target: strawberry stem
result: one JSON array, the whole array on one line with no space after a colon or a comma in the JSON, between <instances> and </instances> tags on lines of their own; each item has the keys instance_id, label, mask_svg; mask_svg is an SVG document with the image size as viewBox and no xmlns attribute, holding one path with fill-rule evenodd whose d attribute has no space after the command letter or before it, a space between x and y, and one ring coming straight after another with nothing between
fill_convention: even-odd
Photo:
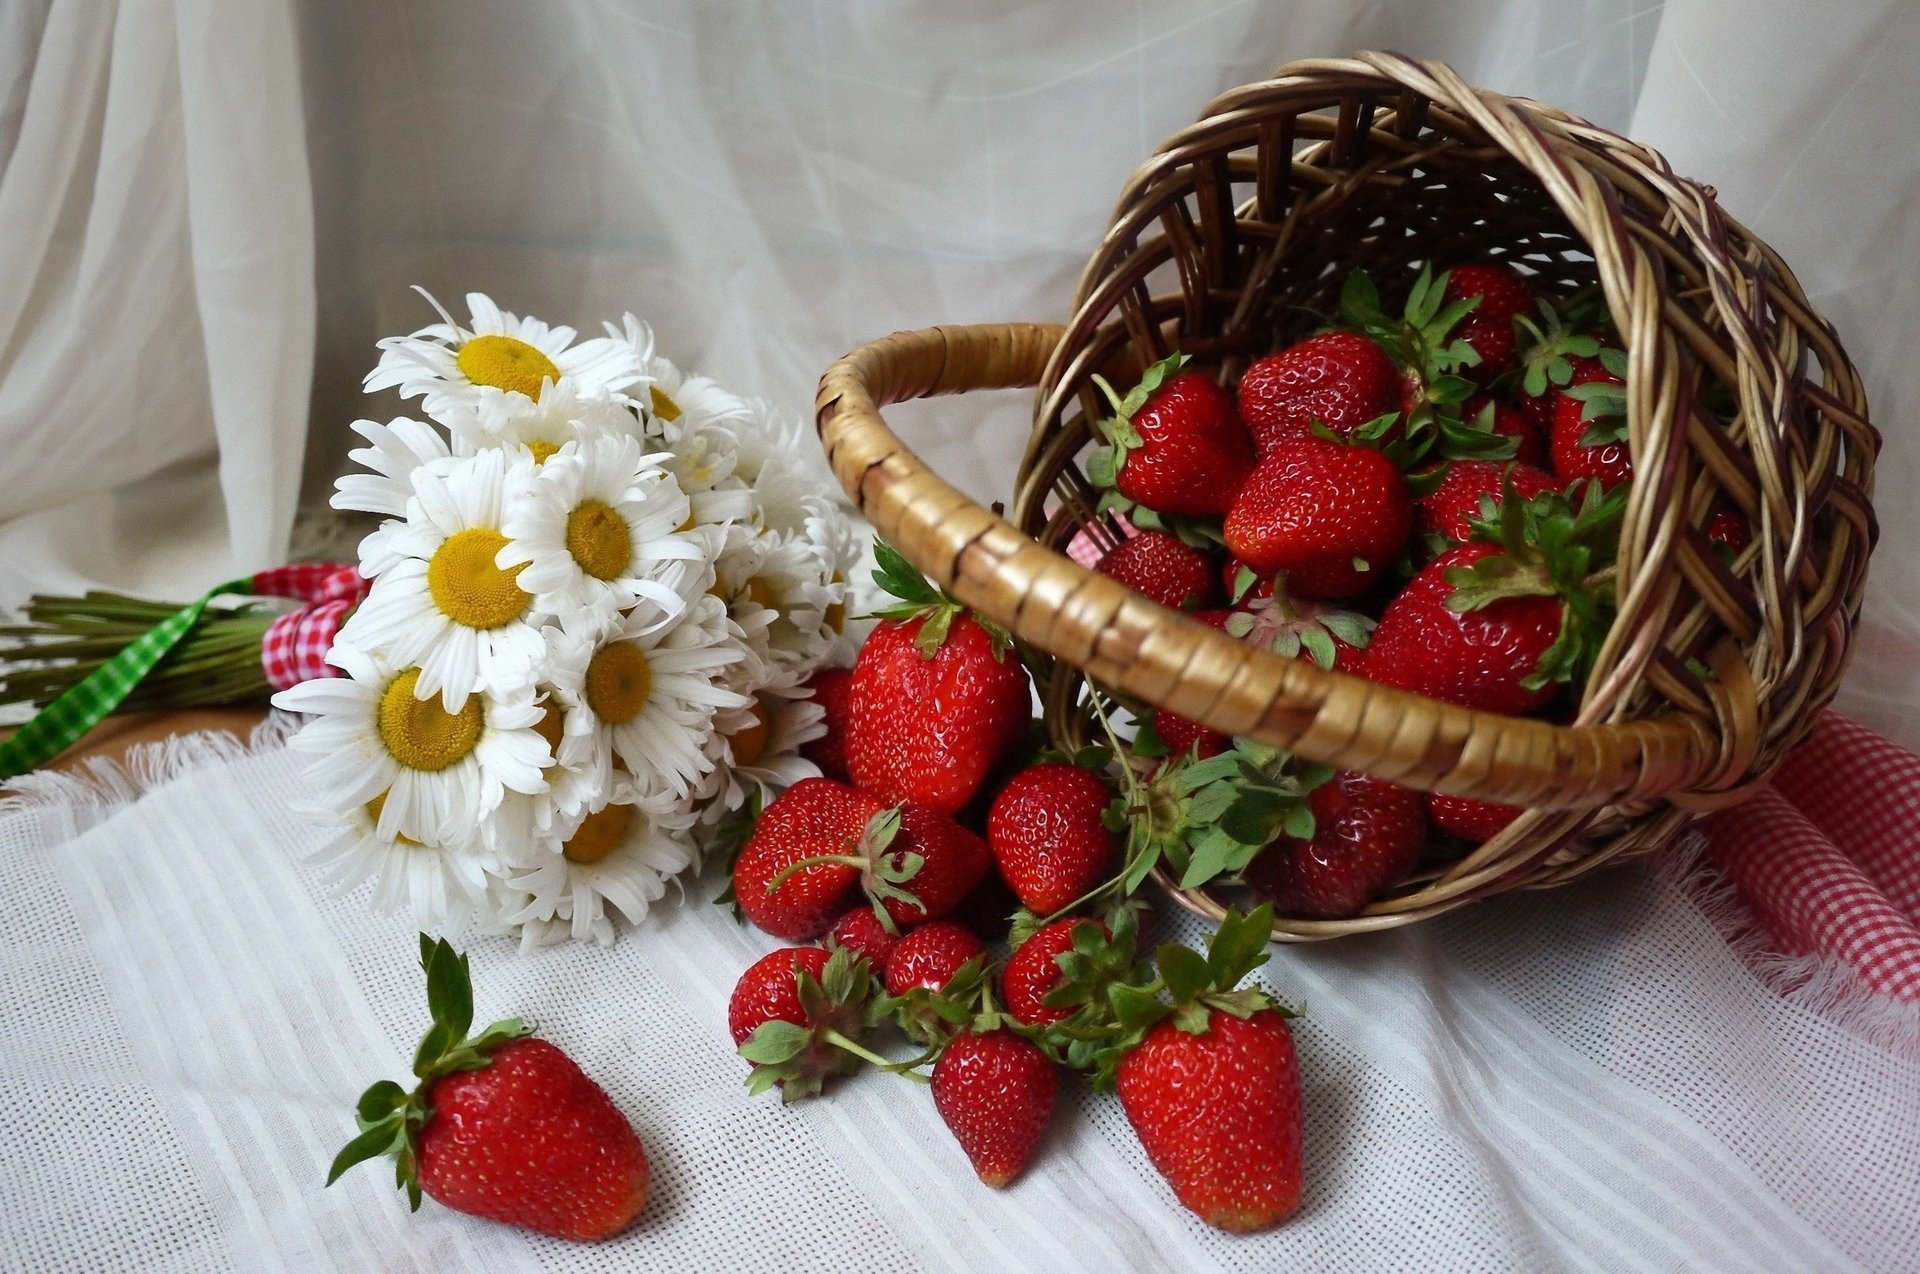
<instances>
[{"instance_id":1,"label":"strawberry stem","mask_svg":"<svg viewBox=\"0 0 1920 1274\"><path fill-rule=\"evenodd\" d=\"M910 1068L923 1064L928 1059L926 1055L901 1063L893 1062L860 1044L837 1030L828 1029L822 1036L826 1041L888 1073L899 1074L922 1083L930 1082L929 1078Z\"/></svg>"}]
</instances>

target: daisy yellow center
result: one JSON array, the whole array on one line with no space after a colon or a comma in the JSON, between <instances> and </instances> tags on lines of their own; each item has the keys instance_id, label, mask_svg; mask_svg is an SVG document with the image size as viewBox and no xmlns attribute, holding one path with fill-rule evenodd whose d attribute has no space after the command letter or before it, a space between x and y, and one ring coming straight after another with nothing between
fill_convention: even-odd
<instances>
[{"instance_id":1,"label":"daisy yellow center","mask_svg":"<svg viewBox=\"0 0 1920 1274\"><path fill-rule=\"evenodd\" d=\"M727 736L734 763L737 767L754 765L765 752L770 732L770 724L767 709L762 699L756 697L750 706L750 720Z\"/></svg>"},{"instance_id":2,"label":"daisy yellow center","mask_svg":"<svg viewBox=\"0 0 1920 1274\"><path fill-rule=\"evenodd\" d=\"M562 712L550 702L543 708L543 714L532 728L548 744L551 754L557 759L563 737L564 719Z\"/></svg>"},{"instance_id":3,"label":"daisy yellow center","mask_svg":"<svg viewBox=\"0 0 1920 1274\"><path fill-rule=\"evenodd\" d=\"M543 465L553 455L561 449L562 444L540 439L536 439L526 443L536 465Z\"/></svg>"},{"instance_id":4,"label":"daisy yellow center","mask_svg":"<svg viewBox=\"0 0 1920 1274\"><path fill-rule=\"evenodd\" d=\"M632 644L621 642L602 647L589 662L585 678L585 697L590 708L600 720L618 725L633 720L645 707L651 694L652 678L650 666L644 653Z\"/></svg>"},{"instance_id":5,"label":"daisy yellow center","mask_svg":"<svg viewBox=\"0 0 1920 1274\"><path fill-rule=\"evenodd\" d=\"M496 563L496 555L507 543L506 537L496 530L470 527L447 538L429 560L427 572L428 589L437 608L453 622L475 629L497 628L521 616L530 601L530 595L516 585L521 566L503 570Z\"/></svg>"},{"instance_id":6,"label":"daisy yellow center","mask_svg":"<svg viewBox=\"0 0 1920 1274\"><path fill-rule=\"evenodd\" d=\"M843 601L834 603L827 608L822 618L825 625L836 632L844 631L847 615L847 604ZM830 580L836 584L845 584L845 577L840 571L834 571Z\"/></svg>"},{"instance_id":7,"label":"daisy yellow center","mask_svg":"<svg viewBox=\"0 0 1920 1274\"><path fill-rule=\"evenodd\" d=\"M476 748L483 728L483 712L480 697L472 694L458 713L448 713L438 695L422 700L414 694L421 671L413 668L397 677L384 692L379 703L377 726L380 739L394 759L407 768L420 771L441 771L461 760Z\"/></svg>"},{"instance_id":8,"label":"daisy yellow center","mask_svg":"<svg viewBox=\"0 0 1920 1274\"><path fill-rule=\"evenodd\" d=\"M571 556L586 574L600 580L614 579L625 573L632 561L631 533L625 521L613 508L598 500L589 500L576 507L569 515L566 532L566 545Z\"/></svg>"},{"instance_id":9,"label":"daisy yellow center","mask_svg":"<svg viewBox=\"0 0 1920 1274\"><path fill-rule=\"evenodd\" d=\"M383 791L367 802L365 808L372 823L377 827L385 804L389 795L389 791ZM412 847L420 847L422 843L403 834L396 834L395 839L396 843Z\"/></svg>"},{"instance_id":10,"label":"daisy yellow center","mask_svg":"<svg viewBox=\"0 0 1920 1274\"><path fill-rule=\"evenodd\" d=\"M560 380L559 368L543 351L525 341L502 335L479 335L463 343L455 356L455 362L463 376L472 384L521 393L530 398L538 399L543 381Z\"/></svg>"},{"instance_id":11,"label":"daisy yellow center","mask_svg":"<svg viewBox=\"0 0 1920 1274\"><path fill-rule=\"evenodd\" d=\"M774 609L776 599L773 586L762 577L755 576L749 579L740 591L743 597L764 609Z\"/></svg>"},{"instance_id":12,"label":"daisy yellow center","mask_svg":"<svg viewBox=\"0 0 1920 1274\"><path fill-rule=\"evenodd\" d=\"M632 806L612 804L587 816L576 833L563 844L563 856L577 864L593 864L604 858L616 848L626 833L631 822Z\"/></svg>"},{"instance_id":13,"label":"daisy yellow center","mask_svg":"<svg viewBox=\"0 0 1920 1274\"><path fill-rule=\"evenodd\" d=\"M648 389L653 415L664 421L671 422L677 420L684 413L675 400L655 384Z\"/></svg>"}]
</instances>

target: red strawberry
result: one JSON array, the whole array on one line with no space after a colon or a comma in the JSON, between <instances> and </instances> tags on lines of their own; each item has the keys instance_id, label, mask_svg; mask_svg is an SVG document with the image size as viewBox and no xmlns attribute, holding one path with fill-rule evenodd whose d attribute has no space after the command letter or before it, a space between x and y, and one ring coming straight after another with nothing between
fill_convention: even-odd
<instances>
[{"instance_id":1,"label":"red strawberry","mask_svg":"<svg viewBox=\"0 0 1920 1274\"><path fill-rule=\"evenodd\" d=\"M1570 383L1576 359L1594 359L1609 342L1597 325L1605 320L1597 294L1557 306L1545 300L1536 302L1540 322L1528 316L1516 316L1515 324L1522 338L1519 353L1519 374L1513 387L1514 405L1543 433L1550 427L1557 389Z\"/></svg>"},{"instance_id":2,"label":"red strawberry","mask_svg":"<svg viewBox=\"0 0 1920 1274\"><path fill-rule=\"evenodd\" d=\"M1379 451L1310 437L1275 445L1249 479L1225 520L1224 533L1229 549L1259 574L1287 571L1289 590L1302 596L1345 597L1360 594L1404 550L1412 522L1412 508L1405 481L1395 464Z\"/></svg>"},{"instance_id":3,"label":"red strawberry","mask_svg":"<svg viewBox=\"0 0 1920 1274\"><path fill-rule=\"evenodd\" d=\"M1550 447L1554 470L1564 484L1592 477L1611 487L1631 480L1632 461L1627 441L1624 390L1625 356L1616 350L1603 350L1599 359L1575 359L1570 385L1555 396L1550 437Z\"/></svg>"},{"instance_id":4,"label":"red strawberry","mask_svg":"<svg viewBox=\"0 0 1920 1274\"><path fill-rule=\"evenodd\" d=\"M889 932L872 907L863 905L852 908L837 920L825 938L828 949L846 949L868 960L872 971L882 976L892 950L899 940L899 935Z\"/></svg>"},{"instance_id":5,"label":"red strawberry","mask_svg":"<svg viewBox=\"0 0 1920 1274\"><path fill-rule=\"evenodd\" d=\"M1427 797L1428 814L1432 824L1443 832L1473 842L1484 842L1500 832L1523 812L1520 808L1466 797L1431 792Z\"/></svg>"},{"instance_id":6,"label":"red strawberry","mask_svg":"<svg viewBox=\"0 0 1920 1274\"><path fill-rule=\"evenodd\" d=\"M1275 579L1270 575L1263 577L1238 559L1230 557L1222 564L1220 577L1224 596L1233 604L1245 604L1272 595L1275 588ZM1224 617L1231 614L1230 610L1198 612L1195 618Z\"/></svg>"},{"instance_id":7,"label":"red strawberry","mask_svg":"<svg viewBox=\"0 0 1920 1274\"><path fill-rule=\"evenodd\" d=\"M1037 1045L1005 1028L959 1033L945 1049L931 1074L931 1093L938 1113L960 1143L981 1181L994 1189L1005 1186L1023 1169L1033 1148L1045 1131L1057 1097L1058 1077L1054 1065Z\"/></svg>"},{"instance_id":8,"label":"red strawberry","mask_svg":"<svg viewBox=\"0 0 1920 1274\"><path fill-rule=\"evenodd\" d=\"M1171 609L1194 610L1215 605L1219 601L1214 564L1207 554L1164 532L1148 530L1131 537L1105 555L1095 570Z\"/></svg>"},{"instance_id":9,"label":"red strawberry","mask_svg":"<svg viewBox=\"0 0 1920 1274\"><path fill-rule=\"evenodd\" d=\"M886 992L892 996L903 996L917 988L935 992L945 991L964 965L985 953L984 943L970 930L953 922L938 922L916 928L900 939L889 956L885 977Z\"/></svg>"},{"instance_id":10,"label":"red strawberry","mask_svg":"<svg viewBox=\"0 0 1920 1274\"><path fill-rule=\"evenodd\" d=\"M1308 801L1316 822L1311 840L1283 839L1266 849L1247 867L1246 880L1285 914L1319 918L1352 916L1415 866L1425 841L1426 828L1421 794L1365 774L1345 770L1313 790Z\"/></svg>"},{"instance_id":11,"label":"red strawberry","mask_svg":"<svg viewBox=\"0 0 1920 1274\"><path fill-rule=\"evenodd\" d=\"M994 860L987 846L978 836L944 815L912 802L901 807L901 828L881 858L886 879L898 883L908 896L889 893L880 900L895 924L904 928L942 917L956 909L988 874ZM917 869L910 869L908 855L919 855L921 862Z\"/></svg>"},{"instance_id":12,"label":"red strawberry","mask_svg":"<svg viewBox=\"0 0 1920 1274\"><path fill-rule=\"evenodd\" d=\"M866 1003L874 987L868 964L851 950L827 951L817 947L793 947L772 951L749 967L737 982L728 1004L729 1030L740 1054L753 1064L747 1087L753 1095L779 1085L784 1101L819 1093L826 1080L857 1069L859 1040L866 1032Z\"/></svg>"},{"instance_id":13,"label":"red strawberry","mask_svg":"<svg viewBox=\"0 0 1920 1274\"><path fill-rule=\"evenodd\" d=\"M817 766L824 776L844 782L848 779L845 750L845 741L852 670L848 668L821 668L806 682L813 698L824 710L825 735L801 745L799 751L803 757Z\"/></svg>"},{"instance_id":14,"label":"red strawberry","mask_svg":"<svg viewBox=\"0 0 1920 1274\"><path fill-rule=\"evenodd\" d=\"M850 689L845 743L849 772L858 787L892 801L916 801L948 816L964 809L995 765L1025 739L1032 708L1027 672L1008 647L1007 635L984 628L973 615L934 589L890 546L876 545L877 577L904 600L870 634L858 656Z\"/></svg>"},{"instance_id":15,"label":"red strawberry","mask_svg":"<svg viewBox=\"0 0 1920 1274\"><path fill-rule=\"evenodd\" d=\"M410 1095L389 1080L372 1085L357 1103L361 1132L335 1158L327 1184L357 1163L391 1152L398 1156L398 1178L417 1210L422 1192L455 1210L577 1241L603 1238L625 1227L644 1208L649 1192L649 1168L643 1147L627 1121L601 1088L556 1046L530 1037L517 1019L496 1023L471 1039L472 993L467 961L444 942L423 939L421 949L434 1025L423 1039L414 1067L422 1082Z\"/></svg>"},{"instance_id":16,"label":"red strawberry","mask_svg":"<svg viewBox=\"0 0 1920 1274\"><path fill-rule=\"evenodd\" d=\"M1435 490L1418 499L1420 529L1426 533L1436 533L1458 543L1471 538L1470 520L1482 520L1481 498L1488 495L1497 507L1502 495L1503 483L1509 481L1517 495L1524 500L1559 488L1561 484L1553 476L1528 464L1464 460L1451 462Z\"/></svg>"},{"instance_id":17,"label":"red strawberry","mask_svg":"<svg viewBox=\"0 0 1920 1274\"><path fill-rule=\"evenodd\" d=\"M1745 549L1751 542L1751 528L1747 520L1732 508L1719 508L1712 513L1705 528L1706 536L1710 542L1736 554Z\"/></svg>"},{"instance_id":18,"label":"red strawberry","mask_svg":"<svg viewBox=\"0 0 1920 1274\"><path fill-rule=\"evenodd\" d=\"M1169 757L1181 757L1197 749L1197 756L1202 760L1225 751L1232 741L1228 736L1163 709L1155 708L1152 720L1155 732L1163 743Z\"/></svg>"},{"instance_id":19,"label":"red strawberry","mask_svg":"<svg viewBox=\"0 0 1920 1274\"><path fill-rule=\"evenodd\" d=\"M1533 300L1524 278L1510 266L1496 263L1456 265L1448 274L1443 299L1448 302L1478 297L1478 303L1455 327L1451 336L1470 345L1480 359L1473 372L1482 383L1515 365L1517 344L1514 319L1532 311Z\"/></svg>"},{"instance_id":20,"label":"red strawberry","mask_svg":"<svg viewBox=\"0 0 1920 1274\"><path fill-rule=\"evenodd\" d=\"M772 936L795 941L817 939L858 896L862 870L845 859L858 855L863 842L879 830L874 824L887 809L877 798L822 777L798 781L767 806L735 863L733 877L735 898L749 921Z\"/></svg>"},{"instance_id":21,"label":"red strawberry","mask_svg":"<svg viewBox=\"0 0 1920 1274\"><path fill-rule=\"evenodd\" d=\"M1316 421L1343 437L1380 416L1399 409L1400 388L1397 370L1388 354L1371 339L1348 332L1326 332L1252 363L1238 385L1240 415L1252 434L1262 459L1278 444L1308 437Z\"/></svg>"},{"instance_id":22,"label":"red strawberry","mask_svg":"<svg viewBox=\"0 0 1920 1274\"><path fill-rule=\"evenodd\" d=\"M1097 486L1116 489L1121 496L1164 515L1217 516L1225 512L1253 464L1253 446L1228 394L1210 378L1198 372L1179 373L1186 356L1176 354L1148 368L1140 384L1122 400L1102 378L1094 378L1114 407L1115 416L1098 424L1106 442L1088 461L1088 476Z\"/></svg>"},{"instance_id":23,"label":"red strawberry","mask_svg":"<svg viewBox=\"0 0 1920 1274\"><path fill-rule=\"evenodd\" d=\"M1094 1082L1101 1085L1111 1073L1125 1114L1154 1165L1184 1205L1216 1228L1245 1232L1268 1228L1289 1216L1299 1205L1303 1182L1303 1125L1299 1066L1285 1014L1256 988L1230 989L1266 959L1273 909L1264 906L1252 914L1228 913L1204 958L1184 947L1162 947L1159 961L1160 979L1173 999L1172 1005L1131 996L1129 1016L1140 1035L1110 1073L1103 1065Z\"/></svg>"},{"instance_id":24,"label":"red strawberry","mask_svg":"<svg viewBox=\"0 0 1920 1274\"><path fill-rule=\"evenodd\" d=\"M1364 671L1368 679L1474 709L1518 715L1543 706L1556 692L1552 683L1533 687L1522 684L1540 669L1542 657L1560 636L1563 606L1552 596L1505 597L1474 610L1456 611L1447 606L1457 587L1446 578L1447 571L1502 554L1501 547L1488 543L1469 543L1444 552L1420 571L1385 611L1374 633Z\"/></svg>"},{"instance_id":25,"label":"red strawberry","mask_svg":"<svg viewBox=\"0 0 1920 1274\"><path fill-rule=\"evenodd\" d=\"M1057 960L1072 949L1074 933L1081 925L1096 925L1105 933L1107 927L1085 917L1071 917L1040 928L1009 955L1002 970L1002 989L1008 1012L1020 1023L1031 1026L1045 1025L1060 1021L1072 1015L1074 1009L1048 1006L1044 1003L1045 997L1063 982L1063 972Z\"/></svg>"},{"instance_id":26,"label":"red strawberry","mask_svg":"<svg viewBox=\"0 0 1920 1274\"><path fill-rule=\"evenodd\" d=\"M1497 437L1514 439L1516 448L1512 456L1505 457L1536 468L1544 467L1548 461L1543 438L1543 428L1518 409L1483 395L1477 395L1466 400L1461 406L1461 417L1467 428ZM1483 452L1480 456L1466 455L1461 458L1487 458ZM1447 444L1443 438L1443 451Z\"/></svg>"},{"instance_id":27,"label":"red strawberry","mask_svg":"<svg viewBox=\"0 0 1920 1274\"><path fill-rule=\"evenodd\" d=\"M1114 799L1113 789L1099 776L1072 764L1052 763L1029 767L1011 778L993 804L988 821L988 842L1003 877L1026 908L1045 917L1070 905L1108 878L1118 866L1123 839L1104 824L1103 815Z\"/></svg>"}]
</instances>

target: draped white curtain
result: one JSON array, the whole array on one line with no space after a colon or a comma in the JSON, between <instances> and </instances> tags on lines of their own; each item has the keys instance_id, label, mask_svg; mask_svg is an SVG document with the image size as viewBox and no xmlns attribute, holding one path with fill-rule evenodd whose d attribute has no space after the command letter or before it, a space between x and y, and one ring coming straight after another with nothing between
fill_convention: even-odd
<instances>
[{"instance_id":1,"label":"draped white curtain","mask_svg":"<svg viewBox=\"0 0 1920 1274\"><path fill-rule=\"evenodd\" d=\"M32 590L98 583L148 593L184 595L283 557L296 503L313 344L312 225L293 16L288 0L7 0L0 4L0 456L0 606Z\"/></svg>"},{"instance_id":2,"label":"draped white curtain","mask_svg":"<svg viewBox=\"0 0 1920 1274\"><path fill-rule=\"evenodd\" d=\"M1461 0L1292 0L962 0L835 3L776 0L0 0L0 585L0 606L35 586L93 580L179 594L282 553L300 472L311 359L312 422L304 448L306 502L318 505L349 444L347 421L397 409L357 393L377 336L418 326L430 314L407 285L420 282L450 302L479 288L511 308L586 327L629 308L654 321L671 356L804 416L820 369L850 346L903 325L1058 317L1130 169L1220 90L1290 59L1380 46L1448 59L1471 81L1557 103L1658 146L1787 257L1861 365L1886 445L1878 503L1886 532L1844 709L1920 747L1920 472L1904 422L1920 411L1920 379L1907 352L1920 343L1920 7L1909 0ZM984 499L1006 496L1026 405L1010 396L901 409L901 428L935 466Z\"/></svg>"}]
</instances>

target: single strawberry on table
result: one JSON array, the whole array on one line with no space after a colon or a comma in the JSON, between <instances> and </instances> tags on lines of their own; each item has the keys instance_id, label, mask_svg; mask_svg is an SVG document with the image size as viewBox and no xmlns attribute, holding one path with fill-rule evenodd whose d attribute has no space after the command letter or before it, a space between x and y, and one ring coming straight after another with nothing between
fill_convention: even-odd
<instances>
[{"instance_id":1,"label":"single strawberry on table","mask_svg":"<svg viewBox=\"0 0 1920 1274\"><path fill-rule=\"evenodd\" d=\"M1066 981L1060 960L1074 950L1075 934L1084 926L1105 938L1112 936L1106 926L1088 917L1068 917L1040 928L1013 949L1002 969L1002 995L1009 1014L1017 1021L1028 1026L1040 1026L1063 1020L1073 1015L1073 1007L1047 1005L1046 998Z\"/></svg>"},{"instance_id":2,"label":"single strawberry on table","mask_svg":"<svg viewBox=\"0 0 1920 1274\"><path fill-rule=\"evenodd\" d=\"M1276 444L1251 474L1224 522L1224 535L1231 552L1259 575L1287 572L1287 590L1301 596L1342 599L1363 593L1404 551L1412 525L1412 504L1405 480L1393 461L1376 449L1311 436Z\"/></svg>"},{"instance_id":3,"label":"single strawberry on table","mask_svg":"<svg viewBox=\"0 0 1920 1274\"><path fill-rule=\"evenodd\" d=\"M1076 902L1109 878L1119 865L1123 839L1104 822L1116 792L1101 775L1068 763L1045 763L1025 769L1010 779L994 802L988 820L988 843L1002 876L1026 908L1046 917Z\"/></svg>"},{"instance_id":4,"label":"single strawberry on table","mask_svg":"<svg viewBox=\"0 0 1920 1274\"><path fill-rule=\"evenodd\" d=\"M1399 407L1400 383L1398 370L1386 352L1372 339L1350 332L1337 331L1318 334L1253 363L1242 376L1237 389L1240 413L1263 459L1277 444L1308 437L1316 422L1343 437Z\"/></svg>"},{"instance_id":5,"label":"single strawberry on table","mask_svg":"<svg viewBox=\"0 0 1920 1274\"><path fill-rule=\"evenodd\" d=\"M752 1095L778 1085L784 1102L816 1094L829 1078L850 1073L868 1056L861 1041L870 1023L868 1008L874 983L867 962L852 950L829 951L818 947L789 947L768 953L748 968L737 982L728 1002L729 1032L738 1050L752 1065L747 1084Z\"/></svg>"},{"instance_id":6,"label":"single strawberry on table","mask_svg":"<svg viewBox=\"0 0 1920 1274\"><path fill-rule=\"evenodd\" d=\"M928 1044L943 1043L978 1012L985 983L986 949L980 938L963 925L943 921L922 926L905 935L889 955L884 981L887 995L876 1010L891 1017L912 1040Z\"/></svg>"},{"instance_id":7,"label":"single strawberry on table","mask_svg":"<svg viewBox=\"0 0 1920 1274\"><path fill-rule=\"evenodd\" d=\"M495 1023L469 1039L473 1004L468 962L447 944L421 936L421 957L433 1021L416 1054L415 1072L421 1081L410 1094L392 1081L378 1081L361 1096L356 1110L361 1132L335 1157L327 1184L359 1162L391 1153L397 1160L397 1178L417 1210L422 1193L459 1211L573 1240L601 1239L625 1227L644 1208L649 1192L649 1168L644 1149L627 1120L607 1096L570 1058L515 1019Z\"/></svg>"},{"instance_id":8,"label":"single strawberry on table","mask_svg":"<svg viewBox=\"0 0 1920 1274\"><path fill-rule=\"evenodd\" d=\"M1053 1062L1031 1041L998 1024L999 1017L990 1010L947 1043L931 1073L931 1092L936 1109L967 1155L981 1181L992 1188L1003 1188L1022 1170L1049 1123L1058 1093L1058 1074Z\"/></svg>"},{"instance_id":9,"label":"single strawberry on table","mask_svg":"<svg viewBox=\"0 0 1920 1274\"><path fill-rule=\"evenodd\" d=\"M1313 918L1339 918L1354 915L1417 865L1427 835L1421 794L1360 772L1344 771L1314 789L1308 802L1315 821L1310 837L1281 839L1261 852L1244 871L1246 882L1284 914Z\"/></svg>"},{"instance_id":10,"label":"single strawberry on table","mask_svg":"<svg viewBox=\"0 0 1920 1274\"><path fill-rule=\"evenodd\" d=\"M1195 611L1216 605L1220 599L1214 561L1208 554L1171 534L1145 529L1109 551L1096 566L1095 570L1171 609Z\"/></svg>"},{"instance_id":11,"label":"single strawberry on table","mask_svg":"<svg viewBox=\"0 0 1920 1274\"><path fill-rule=\"evenodd\" d=\"M1124 1036L1105 1056L1094 1083L1116 1088L1124 1111L1150 1159L1183 1205L1217 1228L1246 1233L1274 1226L1297 1210L1303 1189L1303 1117L1298 1063L1287 1016L1262 990L1238 984L1267 959L1273 908L1264 906L1250 914L1229 912L1205 955L1172 943L1158 950L1159 974L1171 1004L1139 987L1114 987L1112 1003Z\"/></svg>"},{"instance_id":12,"label":"single strawberry on table","mask_svg":"<svg viewBox=\"0 0 1920 1274\"><path fill-rule=\"evenodd\" d=\"M1101 377L1094 378L1115 412L1097 426L1105 441L1088 459L1087 476L1095 485L1162 515L1209 517L1223 515L1254 463L1253 444L1230 395L1204 373L1181 371L1188 359L1177 353L1147 368L1139 385L1123 398Z\"/></svg>"},{"instance_id":13,"label":"single strawberry on table","mask_svg":"<svg viewBox=\"0 0 1920 1274\"><path fill-rule=\"evenodd\" d=\"M859 652L849 692L845 746L848 770L856 786L890 802L914 801L951 816L965 807L998 762L1024 741L1032 712L1029 679L1004 630L989 627L951 598L933 588L896 550L881 542L876 545L876 581L902 601L886 610Z\"/></svg>"}]
</instances>

